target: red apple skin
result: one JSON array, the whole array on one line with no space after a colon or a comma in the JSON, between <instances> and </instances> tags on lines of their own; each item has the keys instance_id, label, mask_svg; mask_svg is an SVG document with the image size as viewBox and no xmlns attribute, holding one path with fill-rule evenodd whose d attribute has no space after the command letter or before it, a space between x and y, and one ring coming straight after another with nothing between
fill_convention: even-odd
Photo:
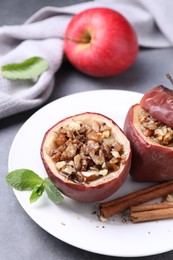
<instances>
[{"instance_id":1,"label":"red apple skin","mask_svg":"<svg viewBox=\"0 0 173 260\"><path fill-rule=\"evenodd\" d=\"M47 137L47 136L51 130L59 124L61 124L62 125L64 121L77 116L83 115L100 116L104 116L102 115L97 113L85 112L86 113L79 114L62 120L55 125L46 132L43 139L41 147L41 156L43 163L44 166L48 175L51 180L55 185L63 194L72 199L83 202L94 202L106 199L119 189L122 185L126 179L128 175L131 163L131 151L130 144L123 132L116 123L109 118L105 116L103 117L107 120L110 120L115 126L117 129L126 140L126 143L129 150L123 169L114 179L109 180L109 179L105 182L100 182L100 184L96 185L91 185L91 186L78 183L71 182L68 180L63 180L53 173L45 159L44 144Z\"/></svg>"},{"instance_id":2,"label":"red apple skin","mask_svg":"<svg viewBox=\"0 0 173 260\"><path fill-rule=\"evenodd\" d=\"M74 16L67 27L65 34L65 43L64 47L65 53L68 59L73 65L75 67L82 72L91 76L98 77L106 77L113 76L129 68L136 60L138 53L138 42L135 31L126 19L120 13L108 8L90 8Z\"/></svg>"},{"instance_id":3,"label":"red apple skin","mask_svg":"<svg viewBox=\"0 0 173 260\"><path fill-rule=\"evenodd\" d=\"M170 127L173 128L173 90L171 90L165 87L160 85L152 89L145 93L143 97L140 102L141 107L143 108L151 114L153 118L154 118L160 121Z\"/></svg>"},{"instance_id":4,"label":"red apple skin","mask_svg":"<svg viewBox=\"0 0 173 260\"><path fill-rule=\"evenodd\" d=\"M131 177L136 181L141 182L159 182L173 179L173 149L163 146L147 142L147 138L146 138L137 130L136 125L137 125L135 117L136 112L140 107L139 103L130 108L127 114L124 125L124 131L131 144L132 154L132 160L130 172Z\"/></svg>"}]
</instances>

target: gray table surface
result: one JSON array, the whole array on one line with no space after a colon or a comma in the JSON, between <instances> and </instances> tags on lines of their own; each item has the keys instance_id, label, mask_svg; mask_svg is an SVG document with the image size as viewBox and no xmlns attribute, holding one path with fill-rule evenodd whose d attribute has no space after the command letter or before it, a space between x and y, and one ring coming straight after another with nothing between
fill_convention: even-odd
<instances>
[{"instance_id":1,"label":"gray table surface","mask_svg":"<svg viewBox=\"0 0 173 260\"><path fill-rule=\"evenodd\" d=\"M15 136L22 124L39 108L9 117L0 121L0 259L5 260L12 260L47 259L45 260L66 259L70 260L77 259L103 259L107 260L112 259L125 259L125 258L106 256L93 253L82 250L65 243L54 237L38 226L25 212L18 202L11 188L5 183L4 178L8 170L8 158L10 147ZM165 49L141 49L137 61L134 66L122 74L111 78L103 79L94 79L78 72L65 61L61 68L57 73L56 78L55 87L53 92L47 103L61 97L69 94L88 90L103 89L120 89L141 92L143 93L149 89L159 84L169 84L163 75L173 72L173 48ZM11 24L18 24L22 23L36 11L43 7L48 5L57 6L63 6L81 2L85 2L78 0L66 0L62 1L58 0L28 0L30 1L22 0L2 0L0 3L0 25ZM138 258L136 259L158 260L169 259L173 259L173 250L162 254Z\"/></svg>"}]
</instances>

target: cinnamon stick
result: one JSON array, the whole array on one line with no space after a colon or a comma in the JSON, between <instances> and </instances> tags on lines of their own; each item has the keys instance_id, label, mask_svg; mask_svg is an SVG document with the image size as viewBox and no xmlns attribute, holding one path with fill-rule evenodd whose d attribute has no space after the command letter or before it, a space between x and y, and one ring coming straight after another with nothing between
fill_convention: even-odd
<instances>
[{"instance_id":1,"label":"cinnamon stick","mask_svg":"<svg viewBox=\"0 0 173 260\"><path fill-rule=\"evenodd\" d=\"M100 203L99 206L100 213L104 218L108 218L131 207L131 206L135 206L163 196L165 196L173 192L173 180L165 182L158 184L148 187L142 189L137 191L123 196L115 199L108 202Z\"/></svg>"},{"instance_id":2,"label":"cinnamon stick","mask_svg":"<svg viewBox=\"0 0 173 260\"><path fill-rule=\"evenodd\" d=\"M137 223L141 222L150 221L156 220L173 218L173 203L169 203L163 202L162 203L158 203L146 205L133 206L132 205L130 214L131 220L133 223Z\"/></svg>"}]
</instances>

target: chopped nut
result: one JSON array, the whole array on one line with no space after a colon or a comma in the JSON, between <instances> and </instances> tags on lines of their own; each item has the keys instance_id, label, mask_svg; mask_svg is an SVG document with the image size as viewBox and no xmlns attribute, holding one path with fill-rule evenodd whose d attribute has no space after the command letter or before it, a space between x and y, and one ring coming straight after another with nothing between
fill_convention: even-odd
<instances>
[{"instance_id":1,"label":"chopped nut","mask_svg":"<svg viewBox=\"0 0 173 260\"><path fill-rule=\"evenodd\" d=\"M74 158L74 157L77 153L77 149L78 149L77 145L70 143L69 143L65 150L63 152L61 156L61 160L64 160L69 159L67 160Z\"/></svg>"},{"instance_id":2,"label":"chopped nut","mask_svg":"<svg viewBox=\"0 0 173 260\"><path fill-rule=\"evenodd\" d=\"M157 129L157 124L155 124L153 120L150 121L146 123L143 123L143 125L144 127L150 129L148 130L153 130Z\"/></svg>"},{"instance_id":3,"label":"chopped nut","mask_svg":"<svg viewBox=\"0 0 173 260\"><path fill-rule=\"evenodd\" d=\"M123 152L123 145L119 143L116 141L115 140L114 147L113 146L114 150L118 151L121 155Z\"/></svg>"},{"instance_id":4,"label":"chopped nut","mask_svg":"<svg viewBox=\"0 0 173 260\"><path fill-rule=\"evenodd\" d=\"M168 194L166 197L165 201L166 199L166 203L167 202L173 203L173 194Z\"/></svg>"},{"instance_id":5,"label":"chopped nut","mask_svg":"<svg viewBox=\"0 0 173 260\"><path fill-rule=\"evenodd\" d=\"M109 162L109 163L114 164L116 164L120 162L120 156L119 158L117 157L118 158L112 157L110 161Z\"/></svg>"},{"instance_id":6,"label":"chopped nut","mask_svg":"<svg viewBox=\"0 0 173 260\"><path fill-rule=\"evenodd\" d=\"M153 135L153 131L149 129L145 129L143 132L146 137L152 137Z\"/></svg>"},{"instance_id":7,"label":"chopped nut","mask_svg":"<svg viewBox=\"0 0 173 260\"><path fill-rule=\"evenodd\" d=\"M103 132L102 137L103 138L108 138L110 136L110 132L111 131L107 130Z\"/></svg>"},{"instance_id":8,"label":"chopped nut","mask_svg":"<svg viewBox=\"0 0 173 260\"><path fill-rule=\"evenodd\" d=\"M55 139L55 142L58 147L66 143L67 139L67 138L66 134L62 133L59 133L58 137Z\"/></svg>"},{"instance_id":9,"label":"chopped nut","mask_svg":"<svg viewBox=\"0 0 173 260\"><path fill-rule=\"evenodd\" d=\"M85 179L84 179L83 175L79 172L77 172L75 177L76 177L77 182L81 182L80 183L84 182Z\"/></svg>"},{"instance_id":10,"label":"chopped nut","mask_svg":"<svg viewBox=\"0 0 173 260\"><path fill-rule=\"evenodd\" d=\"M87 134L87 138L93 140L98 141L96 142L100 142L103 138L102 133L98 133L93 130L92 130Z\"/></svg>"},{"instance_id":11,"label":"chopped nut","mask_svg":"<svg viewBox=\"0 0 173 260\"><path fill-rule=\"evenodd\" d=\"M60 161L56 163L56 166L59 171L66 165L66 162L64 161Z\"/></svg>"},{"instance_id":12,"label":"chopped nut","mask_svg":"<svg viewBox=\"0 0 173 260\"><path fill-rule=\"evenodd\" d=\"M97 171L86 171L88 172L82 171L82 175L87 178L93 176L93 175L97 175L98 177L99 172Z\"/></svg>"},{"instance_id":13,"label":"chopped nut","mask_svg":"<svg viewBox=\"0 0 173 260\"><path fill-rule=\"evenodd\" d=\"M74 171L75 173L75 170L72 166L68 165L67 166L61 169L61 172L66 174L69 175L71 175Z\"/></svg>"},{"instance_id":14,"label":"chopped nut","mask_svg":"<svg viewBox=\"0 0 173 260\"><path fill-rule=\"evenodd\" d=\"M115 141L113 137L109 136L109 137L104 139L102 145L105 147L112 147L113 144L114 146Z\"/></svg>"},{"instance_id":15,"label":"chopped nut","mask_svg":"<svg viewBox=\"0 0 173 260\"><path fill-rule=\"evenodd\" d=\"M57 150L58 151L62 153L66 148L66 145L64 143L63 145L59 146Z\"/></svg>"},{"instance_id":16,"label":"chopped nut","mask_svg":"<svg viewBox=\"0 0 173 260\"><path fill-rule=\"evenodd\" d=\"M105 160L103 154L101 150L99 150L99 155L96 155L94 150L93 149L90 153L90 155L93 161L96 165L102 165L103 164Z\"/></svg>"},{"instance_id":17,"label":"chopped nut","mask_svg":"<svg viewBox=\"0 0 173 260\"><path fill-rule=\"evenodd\" d=\"M141 129L144 135L151 138L161 145L169 145L173 143L173 130L169 127L165 125L159 121L153 118L148 112L144 111L143 112L139 117L139 121L141 124Z\"/></svg>"},{"instance_id":18,"label":"chopped nut","mask_svg":"<svg viewBox=\"0 0 173 260\"><path fill-rule=\"evenodd\" d=\"M101 170L99 171L99 175L106 176L108 174L108 170L106 169Z\"/></svg>"},{"instance_id":19,"label":"chopped nut","mask_svg":"<svg viewBox=\"0 0 173 260\"><path fill-rule=\"evenodd\" d=\"M80 154L78 154L74 157L74 161L75 169L78 171L80 171L82 167L82 158Z\"/></svg>"},{"instance_id":20,"label":"chopped nut","mask_svg":"<svg viewBox=\"0 0 173 260\"><path fill-rule=\"evenodd\" d=\"M93 181L97 179L98 179L99 175L99 172L97 171L86 171L88 172L82 171L82 174L85 180L85 182L90 183L88 182Z\"/></svg>"},{"instance_id":21,"label":"chopped nut","mask_svg":"<svg viewBox=\"0 0 173 260\"><path fill-rule=\"evenodd\" d=\"M105 122L97 122L99 121L89 122L85 123L80 121L73 121L68 125L64 126L60 128L58 132L55 132L54 143L54 149L48 149L47 152L54 162L56 162L56 168L62 175L67 177L71 181L80 183L84 182L88 183L108 175L110 172L119 170L120 164L124 162L126 157L124 153L123 145L116 141L112 134L111 129Z\"/></svg>"},{"instance_id":22,"label":"chopped nut","mask_svg":"<svg viewBox=\"0 0 173 260\"><path fill-rule=\"evenodd\" d=\"M98 150L100 148L100 144L97 142L93 140L88 140L87 144L87 148L88 147L91 149Z\"/></svg>"},{"instance_id":23,"label":"chopped nut","mask_svg":"<svg viewBox=\"0 0 173 260\"><path fill-rule=\"evenodd\" d=\"M108 162L107 164L110 170L111 169L112 171L116 171L119 170L119 166L116 164L112 162Z\"/></svg>"},{"instance_id":24,"label":"chopped nut","mask_svg":"<svg viewBox=\"0 0 173 260\"><path fill-rule=\"evenodd\" d=\"M115 158L120 158L120 155L118 151L112 150L111 153Z\"/></svg>"},{"instance_id":25,"label":"chopped nut","mask_svg":"<svg viewBox=\"0 0 173 260\"><path fill-rule=\"evenodd\" d=\"M56 153L52 155L52 158L54 162L58 162L59 161L61 156L61 152L59 151L56 152Z\"/></svg>"}]
</instances>

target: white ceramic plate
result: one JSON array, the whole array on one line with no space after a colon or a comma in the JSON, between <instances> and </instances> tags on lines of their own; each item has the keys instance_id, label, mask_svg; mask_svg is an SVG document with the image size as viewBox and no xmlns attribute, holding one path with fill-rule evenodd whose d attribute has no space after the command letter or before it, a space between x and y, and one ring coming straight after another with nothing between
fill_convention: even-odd
<instances>
[{"instance_id":1,"label":"white ceramic plate","mask_svg":"<svg viewBox=\"0 0 173 260\"><path fill-rule=\"evenodd\" d=\"M57 206L49 200L45 194L35 203L31 205L29 201L30 192L18 191L14 191L17 198L21 205L33 220L45 230L54 236L61 240L79 248L93 252L113 256L118 256L131 257L152 255L168 251L173 249L173 220L166 220L150 222L138 224L133 224L127 219L126 215L118 215L104 223L99 220L97 215L98 211L97 207L97 203L81 203L72 200L66 197L61 205ZM117 90L98 90L79 93L67 96L59 99L43 107L27 120L21 128L15 138L10 151L9 160L9 171L20 168L28 168L33 170L43 177L47 176L40 157L40 147L44 133L53 125L60 120L68 116L87 111L101 113L111 118L121 127L123 127L123 123L127 112L130 106L139 102L142 94L134 92ZM133 191L143 187L145 185L134 183L129 177L123 186L110 199L114 198Z\"/></svg>"}]
</instances>

